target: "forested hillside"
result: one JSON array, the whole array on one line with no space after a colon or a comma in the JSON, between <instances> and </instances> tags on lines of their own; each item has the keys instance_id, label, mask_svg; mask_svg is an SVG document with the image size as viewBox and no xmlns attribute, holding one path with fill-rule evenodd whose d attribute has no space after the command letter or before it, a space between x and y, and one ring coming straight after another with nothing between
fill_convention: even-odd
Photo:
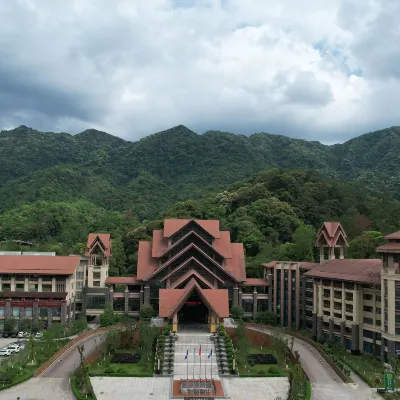
<instances>
[{"instance_id":1,"label":"forested hillside","mask_svg":"<svg viewBox=\"0 0 400 400\"><path fill-rule=\"evenodd\" d=\"M132 143L102 132L90 130L74 136L64 133L43 133L24 127L0 133L0 240L2 248L16 248L11 240L20 239L33 241L36 248L65 254L82 249L89 231L108 231L112 233L114 254L112 274L134 273L138 240L149 239L153 228L161 226L164 217L216 218L221 220L222 228L231 229L233 240L245 243L249 269L274 258L305 260L312 259L315 231L324 220L341 220L353 242L349 252L354 257L372 257L374 246L382 240L382 234L400 229L399 177L400 127L364 135L340 145L326 146L319 143L260 133L248 137L220 132L208 132L200 136L181 125ZM251 273L258 274L257 268Z\"/></svg>"}]
</instances>

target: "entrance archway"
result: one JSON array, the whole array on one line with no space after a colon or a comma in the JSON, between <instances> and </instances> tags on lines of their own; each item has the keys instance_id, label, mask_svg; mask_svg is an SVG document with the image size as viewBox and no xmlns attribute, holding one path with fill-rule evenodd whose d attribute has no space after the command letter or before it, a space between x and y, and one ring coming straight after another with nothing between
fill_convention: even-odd
<instances>
[{"instance_id":1,"label":"entrance archway","mask_svg":"<svg viewBox=\"0 0 400 400\"><path fill-rule=\"evenodd\" d=\"M178 323L181 325L204 325L208 324L208 316L209 312L207 307L204 303L202 299L197 292L192 292L189 297L182 306L178 313Z\"/></svg>"}]
</instances>

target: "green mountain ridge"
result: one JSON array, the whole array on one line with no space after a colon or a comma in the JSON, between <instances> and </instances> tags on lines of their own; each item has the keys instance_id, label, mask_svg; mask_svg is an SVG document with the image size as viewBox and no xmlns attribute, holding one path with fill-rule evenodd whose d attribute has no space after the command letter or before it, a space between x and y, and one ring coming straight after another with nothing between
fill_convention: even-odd
<instances>
[{"instance_id":1,"label":"green mountain ridge","mask_svg":"<svg viewBox=\"0 0 400 400\"><path fill-rule=\"evenodd\" d=\"M23 126L9 131L1 131L0 137L0 212L11 209L15 206L38 201L70 201L85 200L109 210L124 211L129 210L141 220L152 218L176 202L204 196L204 192L216 192L235 182L248 178L256 172L276 168L292 169L296 168L317 170L327 179L356 181L371 189L389 196L400 197L400 127L394 127L362 135L342 144L329 145L267 133L257 133L247 136L217 131L209 131L200 135L184 126L180 125L154 134L135 142L130 142L101 131L89 129L77 134L42 132Z\"/></svg>"}]
</instances>

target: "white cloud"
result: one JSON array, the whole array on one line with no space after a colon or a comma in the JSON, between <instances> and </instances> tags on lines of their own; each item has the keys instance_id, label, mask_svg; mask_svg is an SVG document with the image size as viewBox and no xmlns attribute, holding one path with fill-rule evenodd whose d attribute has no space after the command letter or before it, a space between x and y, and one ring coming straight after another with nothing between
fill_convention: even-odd
<instances>
[{"instance_id":1,"label":"white cloud","mask_svg":"<svg viewBox=\"0 0 400 400\"><path fill-rule=\"evenodd\" d=\"M399 31L396 17L400 12L399 0L371 0L363 2L352 0L323 0L317 3L306 0L212 0L197 2L190 0L66 1L37 2L25 0L0 0L0 50L2 57L0 68L0 128L22 124L43 130L81 131L86 128L95 127L131 140L179 124L184 124L199 132L209 129L217 129L242 133L261 131L279 133L326 142L341 141L361 133L397 124L396 105L400 99L400 74L398 68L400 58Z\"/></svg>"}]
</instances>

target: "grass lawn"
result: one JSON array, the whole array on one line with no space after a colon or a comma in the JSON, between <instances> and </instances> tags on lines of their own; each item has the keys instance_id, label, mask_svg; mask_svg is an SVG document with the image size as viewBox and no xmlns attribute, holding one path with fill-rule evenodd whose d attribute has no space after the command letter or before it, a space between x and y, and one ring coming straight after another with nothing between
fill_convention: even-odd
<instances>
[{"instance_id":1,"label":"grass lawn","mask_svg":"<svg viewBox=\"0 0 400 400\"><path fill-rule=\"evenodd\" d=\"M153 359L153 354L146 366L143 358L137 363L111 363L112 355L110 356L102 357L94 363L89 366L89 373L92 373L97 376L129 376L144 377L153 376L153 370L154 366ZM133 354L137 353L137 349L127 349L116 349L116 353L129 353Z\"/></svg>"},{"instance_id":2,"label":"grass lawn","mask_svg":"<svg viewBox=\"0 0 400 400\"><path fill-rule=\"evenodd\" d=\"M353 355L343 350L336 354L342 361L362 378L372 387L382 387L383 383L376 383L375 379L378 375L383 382L383 376L384 368L380 361L374 357L365 353L360 355ZM400 381L397 377L396 382L396 387Z\"/></svg>"},{"instance_id":3,"label":"grass lawn","mask_svg":"<svg viewBox=\"0 0 400 400\"><path fill-rule=\"evenodd\" d=\"M239 372L241 376L255 376L253 377L262 376L288 376L290 372L286 371L286 366L281 356L277 354L276 350L269 347L261 347L252 345L248 347L248 354L271 354L277 358L278 364L257 364L251 367L248 363L245 369L245 365L239 365ZM269 372L271 367L273 367L272 371L276 370L276 373ZM290 368L290 362L289 365Z\"/></svg>"},{"instance_id":4,"label":"grass lawn","mask_svg":"<svg viewBox=\"0 0 400 400\"><path fill-rule=\"evenodd\" d=\"M52 356L69 341L67 338L66 340L52 341L48 342L42 341L35 341L36 359L36 365L28 365L30 355L29 344L27 342L24 350L17 354L3 359L0 368L0 390L2 390L20 383L32 377L37 368L38 368Z\"/></svg>"}]
</instances>

